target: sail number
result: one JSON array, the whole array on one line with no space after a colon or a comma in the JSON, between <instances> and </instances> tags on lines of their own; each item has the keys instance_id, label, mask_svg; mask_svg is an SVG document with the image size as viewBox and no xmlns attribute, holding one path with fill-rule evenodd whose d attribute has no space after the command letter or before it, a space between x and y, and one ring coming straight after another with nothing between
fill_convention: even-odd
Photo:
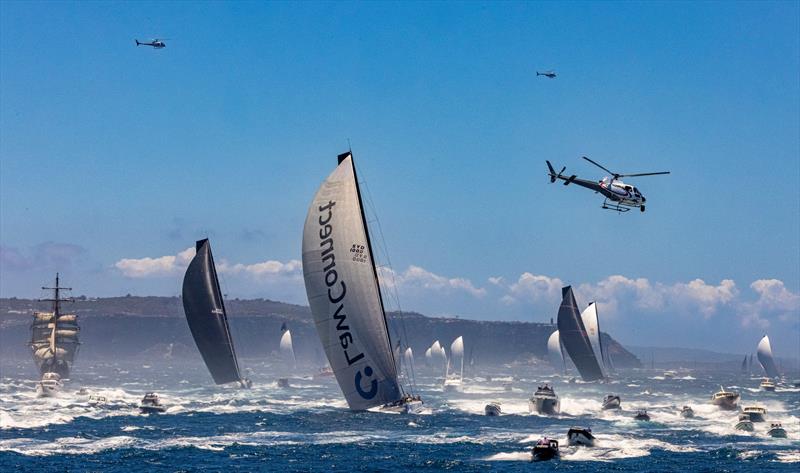
<instances>
[{"instance_id":1,"label":"sail number","mask_svg":"<svg viewBox=\"0 0 800 473\"><path fill-rule=\"evenodd\" d=\"M367 255L365 245L353 244L350 250L351 255L353 262L363 263L367 263Z\"/></svg>"}]
</instances>

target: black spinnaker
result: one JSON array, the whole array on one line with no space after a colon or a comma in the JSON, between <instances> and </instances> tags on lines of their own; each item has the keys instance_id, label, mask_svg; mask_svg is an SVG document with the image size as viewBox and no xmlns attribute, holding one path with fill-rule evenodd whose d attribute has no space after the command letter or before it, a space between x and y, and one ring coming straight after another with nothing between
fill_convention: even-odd
<instances>
[{"instance_id":1,"label":"black spinnaker","mask_svg":"<svg viewBox=\"0 0 800 473\"><path fill-rule=\"evenodd\" d=\"M591 343L581 317L571 286L567 286L562 289L562 301L559 309L557 322L560 339L570 358L574 363L584 381L591 381L603 379L603 372L592 348Z\"/></svg>"},{"instance_id":2,"label":"black spinnaker","mask_svg":"<svg viewBox=\"0 0 800 473\"><path fill-rule=\"evenodd\" d=\"M241 377L217 275L208 238L196 242L196 254L186 270L182 292L185 315L195 342L215 383L220 384L239 382L245 386L249 386L249 381Z\"/></svg>"}]
</instances>

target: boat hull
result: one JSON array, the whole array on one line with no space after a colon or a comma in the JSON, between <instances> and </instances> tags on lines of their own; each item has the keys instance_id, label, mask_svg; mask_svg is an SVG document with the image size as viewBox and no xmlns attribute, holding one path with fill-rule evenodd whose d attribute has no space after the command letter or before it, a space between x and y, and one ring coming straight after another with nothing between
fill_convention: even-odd
<instances>
[{"instance_id":1,"label":"boat hull","mask_svg":"<svg viewBox=\"0 0 800 473\"><path fill-rule=\"evenodd\" d=\"M594 447L596 438L589 432L584 429L570 429L567 435L568 441L568 445L573 446L581 446Z\"/></svg>"},{"instance_id":2,"label":"boat hull","mask_svg":"<svg viewBox=\"0 0 800 473\"><path fill-rule=\"evenodd\" d=\"M607 410L620 409L621 405L621 401L619 397L615 396L614 397L606 400L604 400L602 407L603 410Z\"/></svg>"},{"instance_id":3,"label":"boat hull","mask_svg":"<svg viewBox=\"0 0 800 473\"><path fill-rule=\"evenodd\" d=\"M754 431L754 427L752 422L750 421L739 421L735 426L735 430L747 431L751 432Z\"/></svg>"},{"instance_id":4,"label":"boat hull","mask_svg":"<svg viewBox=\"0 0 800 473\"><path fill-rule=\"evenodd\" d=\"M548 415L555 415L560 413L560 400L556 398L551 398L535 397L535 396L529 400L529 413L536 413Z\"/></svg>"},{"instance_id":5,"label":"boat hull","mask_svg":"<svg viewBox=\"0 0 800 473\"><path fill-rule=\"evenodd\" d=\"M387 412L405 414L418 414L422 412L423 408L423 402L420 400L413 400L411 401L405 401L400 403L382 406L380 409L381 412Z\"/></svg>"},{"instance_id":6,"label":"boat hull","mask_svg":"<svg viewBox=\"0 0 800 473\"><path fill-rule=\"evenodd\" d=\"M559 456L558 450L549 446L538 446L538 445L533 448L532 459L534 462L551 460Z\"/></svg>"},{"instance_id":7,"label":"boat hull","mask_svg":"<svg viewBox=\"0 0 800 473\"><path fill-rule=\"evenodd\" d=\"M142 414L158 414L162 413L166 411L166 408L163 406L140 406L139 409Z\"/></svg>"},{"instance_id":8,"label":"boat hull","mask_svg":"<svg viewBox=\"0 0 800 473\"><path fill-rule=\"evenodd\" d=\"M277 382L277 386L281 388L289 388L292 386L290 386L288 378L278 378Z\"/></svg>"},{"instance_id":9,"label":"boat hull","mask_svg":"<svg viewBox=\"0 0 800 473\"><path fill-rule=\"evenodd\" d=\"M787 438L787 434L784 428L780 427L776 428L772 428L768 431L768 435L774 438Z\"/></svg>"},{"instance_id":10,"label":"boat hull","mask_svg":"<svg viewBox=\"0 0 800 473\"><path fill-rule=\"evenodd\" d=\"M485 407L484 411L486 416L499 416L501 413L501 409L499 405L495 404L487 404Z\"/></svg>"},{"instance_id":11,"label":"boat hull","mask_svg":"<svg viewBox=\"0 0 800 473\"><path fill-rule=\"evenodd\" d=\"M60 391L61 386L57 383L39 382L36 386L37 397L56 397Z\"/></svg>"}]
</instances>

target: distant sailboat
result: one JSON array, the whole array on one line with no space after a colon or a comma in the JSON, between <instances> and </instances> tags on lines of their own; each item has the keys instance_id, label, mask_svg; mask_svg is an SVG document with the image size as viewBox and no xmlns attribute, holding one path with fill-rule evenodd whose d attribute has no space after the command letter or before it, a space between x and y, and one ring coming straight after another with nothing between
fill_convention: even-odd
<instances>
[{"instance_id":1,"label":"distant sailboat","mask_svg":"<svg viewBox=\"0 0 800 473\"><path fill-rule=\"evenodd\" d=\"M603 372L595 355L588 335L580 314L571 286L567 286L562 289L562 301L559 309L557 324L560 338L568 355L575 365L584 381L593 381L603 379Z\"/></svg>"},{"instance_id":2,"label":"distant sailboat","mask_svg":"<svg viewBox=\"0 0 800 473\"><path fill-rule=\"evenodd\" d=\"M757 356L758 360L768 377L773 378L777 378L780 376L773 357L770 341L767 335L765 335L760 341L757 348Z\"/></svg>"},{"instance_id":3,"label":"distant sailboat","mask_svg":"<svg viewBox=\"0 0 800 473\"><path fill-rule=\"evenodd\" d=\"M560 341L559 331L557 330L550 335L547 342L548 352L551 364L555 368L565 374L566 372L566 361L563 352L563 347Z\"/></svg>"},{"instance_id":4,"label":"distant sailboat","mask_svg":"<svg viewBox=\"0 0 800 473\"><path fill-rule=\"evenodd\" d=\"M748 357L749 356L745 355L743 360L741 366L740 370L742 374L747 374L748 370L748 366L747 361L748 363Z\"/></svg>"},{"instance_id":5,"label":"distant sailboat","mask_svg":"<svg viewBox=\"0 0 800 473\"><path fill-rule=\"evenodd\" d=\"M287 363L287 365L293 369L296 368L296 364L297 364L295 352L293 348L292 335L285 322L283 323L281 329L282 334L280 342L280 351L282 359Z\"/></svg>"},{"instance_id":6,"label":"distant sailboat","mask_svg":"<svg viewBox=\"0 0 800 473\"><path fill-rule=\"evenodd\" d=\"M364 410L378 405L388 410L414 411L421 408L421 400L405 393L399 380L368 229L352 155L348 152L338 156L338 165L322 184L310 205L304 227L302 249L304 279L310 307L321 342L339 385L351 410Z\"/></svg>"},{"instance_id":7,"label":"distant sailboat","mask_svg":"<svg viewBox=\"0 0 800 473\"><path fill-rule=\"evenodd\" d=\"M80 330L77 323L77 315L62 313L60 303L73 300L61 298L62 291L68 291L72 288L61 287L58 272L55 281L55 287L43 287L42 290L52 290L54 294L53 299L42 299L43 302L53 302L52 312L34 312L31 327L31 338L30 347L32 351L34 360L42 376L48 373L55 373L60 378L69 378L71 368L79 348L78 334Z\"/></svg>"},{"instance_id":8,"label":"distant sailboat","mask_svg":"<svg viewBox=\"0 0 800 473\"><path fill-rule=\"evenodd\" d=\"M451 354L447 364L447 375L445 379L444 386L444 391L453 390L457 390L463 385L464 359L464 345L463 336L459 336L452 342L450 350ZM449 370L451 363L455 364L457 359L458 361L459 367L453 366L454 370L458 369L458 374L454 373L452 377L449 373Z\"/></svg>"},{"instance_id":9,"label":"distant sailboat","mask_svg":"<svg viewBox=\"0 0 800 473\"><path fill-rule=\"evenodd\" d=\"M599 322L597 310L597 306L595 302L591 302L587 308L581 313L581 318L587 333L595 358L600 366L603 377L605 377L607 373L604 364L604 359L602 346L600 336Z\"/></svg>"},{"instance_id":10,"label":"distant sailboat","mask_svg":"<svg viewBox=\"0 0 800 473\"><path fill-rule=\"evenodd\" d=\"M183 282L182 297L185 315L195 342L215 383L222 384L237 382L243 387L251 387L250 380L241 376L215 266L209 240L205 239L196 242L196 253L186 271Z\"/></svg>"}]
</instances>

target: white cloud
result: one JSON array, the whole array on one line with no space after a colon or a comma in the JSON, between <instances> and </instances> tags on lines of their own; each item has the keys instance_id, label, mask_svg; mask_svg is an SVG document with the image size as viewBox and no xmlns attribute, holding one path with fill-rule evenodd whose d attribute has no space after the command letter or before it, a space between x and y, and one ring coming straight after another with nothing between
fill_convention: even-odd
<instances>
[{"instance_id":1,"label":"white cloud","mask_svg":"<svg viewBox=\"0 0 800 473\"><path fill-rule=\"evenodd\" d=\"M124 258L116 262L114 266L121 271L124 276L132 278L138 278L161 277L175 275L179 274L184 271L195 254L195 247L190 247L174 255L170 255L153 258L147 257L135 259L129 258Z\"/></svg>"},{"instance_id":2,"label":"white cloud","mask_svg":"<svg viewBox=\"0 0 800 473\"><path fill-rule=\"evenodd\" d=\"M223 260L218 266L218 271L222 273L233 275L244 274L256 278L263 279L275 277L283 277L300 278L302 275L302 263L298 260L290 260L285 263L273 260L269 260L263 262L247 265L239 263L232 265Z\"/></svg>"},{"instance_id":3,"label":"white cloud","mask_svg":"<svg viewBox=\"0 0 800 473\"><path fill-rule=\"evenodd\" d=\"M502 277L489 277L488 280L489 283L496 286L502 286L505 282L504 278Z\"/></svg>"},{"instance_id":4,"label":"white cloud","mask_svg":"<svg viewBox=\"0 0 800 473\"><path fill-rule=\"evenodd\" d=\"M788 290L782 281L775 279L761 279L753 282L750 286L759 296L759 300L755 303L762 308L767 309L791 312L795 312L800 311L800 295L795 294Z\"/></svg>"},{"instance_id":5,"label":"white cloud","mask_svg":"<svg viewBox=\"0 0 800 473\"><path fill-rule=\"evenodd\" d=\"M558 278L552 278L541 275L535 275L526 271L518 279L515 283L511 284L508 288L509 293L504 296L503 301L506 304L521 300L536 302L545 301L549 302L557 300L560 300L561 289L564 285L563 281Z\"/></svg>"},{"instance_id":6,"label":"white cloud","mask_svg":"<svg viewBox=\"0 0 800 473\"><path fill-rule=\"evenodd\" d=\"M486 290L475 286L470 280L463 278L448 278L428 271L421 267L412 265L401 273L397 272L385 267L379 268L379 276L381 280L381 284L386 287L395 287L406 290L422 289L442 293L450 293L456 291L462 291L479 298L486 295Z\"/></svg>"}]
</instances>

